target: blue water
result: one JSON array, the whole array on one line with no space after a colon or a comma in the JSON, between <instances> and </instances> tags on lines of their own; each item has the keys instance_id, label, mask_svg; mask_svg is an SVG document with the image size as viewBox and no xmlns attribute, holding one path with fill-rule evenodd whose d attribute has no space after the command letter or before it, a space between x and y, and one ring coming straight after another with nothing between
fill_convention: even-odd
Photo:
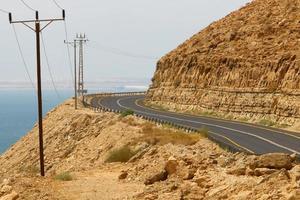
<instances>
[{"instance_id":1,"label":"blue water","mask_svg":"<svg viewBox=\"0 0 300 200\"><path fill-rule=\"evenodd\" d=\"M23 136L33 127L37 120L37 101L35 93L31 90L0 90L0 154L4 152L8 148ZM45 90L47 91L43 91L43 113L46 113L57 105L61 103L66 99L72 97L72 90L59 90L59 98L55 92L50 90Z\"/></svg>"},{"instance_id":2,"label":"blue water","mask_svg":"<svg viewBox=\"0 0 300 200\"><path fill-rule=\"evenodd\" d=\"M36 95L33 90L22 90L12 89L8 90L0 89L0 154L2 153L21 138L29 131L31 130L34 125L37 121L37 99ZM43 90L43 113L44 115L53 108L67 99L73 96L73 90L59 90L59 98L53 90ZM118 86L105 86L97 88L99 89L95 90L89 90L89 93L106 92L117 92L140 91L144 91L145 89L130 87L129 88Z\"/></svg>"}]
</instances>

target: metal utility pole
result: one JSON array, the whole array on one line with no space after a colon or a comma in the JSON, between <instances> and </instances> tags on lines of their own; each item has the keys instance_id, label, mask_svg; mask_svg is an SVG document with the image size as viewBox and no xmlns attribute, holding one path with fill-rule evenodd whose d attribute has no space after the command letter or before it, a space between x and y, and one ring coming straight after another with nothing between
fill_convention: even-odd
<instances>
[{"instance_id":1,"label":"metal utility pole","mask_svg":"<svg viewBox=\"0 0 300 200\"><path fill-rule=\"evenodd\" d=\"M79 69L78 86L78 94L82 96L82 100L84 103L84 94L87 93L87 90L84 89L84 79L83 75L84 61L84 56L83 43L84 45L87 41L88 43L88 39L87 39L85 34L77 34L76 40L79 44Z\"/></svg>"},{"instance_id":2,"label":"metal utility pole","mask_svg":"<svg viewBox=\"0 0 300 200\"><path fill-rule=\"evenodd\" d=\"M37 10L36 13L35 20L13 21L12 19L12 15L13 14L9 13L9 21L11 24L15 24L20 23L24 25L34 31L36 36L36 45L37 75L37 80L38 100L38 113L39 135L39 141L40 163L40 170L41 176L45 176L44 157L43 135L43 127L42 100L42 96L41 75L41 64L40 43L40 33L48 26L53 22L56 21L61 21L65 20L65 12L63 9L62 14L62 18L58 19L39 19L39 14ZM41 22L46 22L46 26L45 24L41 29ZM34 23L35 25L34 29L30 24L30 23Z\"/></svg>"},{"instance_id":3,"label":"metal utility pole","mask_svg":"<svg viewBox=\"0 0 300 200\"><path fill-rule=\"evenodd\" d=\"M72 45L74 48L74 90L75 106L75 110L76 110L78 106L77 105L77 57L76 59L77 51L77 42L75 38L73 42L64 41L64 43L68 45Z\"/></svg>"}]
</instances>

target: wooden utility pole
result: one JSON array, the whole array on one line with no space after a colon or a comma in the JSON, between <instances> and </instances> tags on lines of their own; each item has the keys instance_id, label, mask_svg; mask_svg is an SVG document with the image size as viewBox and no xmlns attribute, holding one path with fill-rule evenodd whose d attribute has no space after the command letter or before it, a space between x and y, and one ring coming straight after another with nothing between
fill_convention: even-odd
<instances>
[{"instance_id":1,"label":"wooden utility pole","mask_svg":"<svg viewBox=\"0 0 300 200\"><path fill-rule=\"evenodd\" d=\"M42 102L42 96L41 75L41 64L40 43L40 33L48 26L53 22L56 21L61 21L65 20L65 12L63 9L62 14L62 18L58 19L44 19L40 20L38 11L36 11L36 15L35 20L13 21L12 19L12 15L13 14L9 13L9 21L11 24L15 24L20 23L24 25L34 31L36 35L36 45L37 75L37 80L38 100L38 113L39 135L39 141L40 163L40 172L41 176L45 176L44 155L43 134L43 116L42 107L43 109ZM45 22L46 24L41 29L41 22ZM35 25L34 29L30 24L32 23L36 24Z\"/></svg>"}]
</instances>

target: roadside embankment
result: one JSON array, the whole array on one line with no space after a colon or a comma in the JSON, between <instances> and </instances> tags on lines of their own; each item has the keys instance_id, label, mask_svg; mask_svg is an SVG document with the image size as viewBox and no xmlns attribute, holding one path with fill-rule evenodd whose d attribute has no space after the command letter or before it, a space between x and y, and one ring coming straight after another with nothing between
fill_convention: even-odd
<instances>
[{"instance_id":1,"label":"roadside embankment","mask_svg":"<svg viewBox=\"0 0 300 200\"><path fill-rule=\"evenodd\" d=\"M260 156L251 156L237 153L233 154L221 148L207 139L204 134L187 134L167 126L157 125L129 115L123 116L111 113L95 113L89 109L81 108L75 111L72 99L69 100L48 113L44 120L46 178L39 177L38 130L36 126L25 136L0 157L0 200L9 199L57 199L61 200L68 199L154 199L273 199L300 199L300 165L296 164L294 155L272 154Z\"/></svg>"}]
</instances>

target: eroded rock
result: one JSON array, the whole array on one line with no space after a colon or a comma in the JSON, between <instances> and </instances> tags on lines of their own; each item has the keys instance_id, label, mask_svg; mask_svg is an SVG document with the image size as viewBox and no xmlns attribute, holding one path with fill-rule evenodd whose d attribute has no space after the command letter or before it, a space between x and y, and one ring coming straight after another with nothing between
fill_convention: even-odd
<instances>
[{"instance_id":1,"label":"eroded rock","mask_svg":"<svg viewBox=\"0 0 300 200\"><path fill-rule=\"evenodd\" d=\"M144 184L146 185L150 185L156 182L163 181L164 181L168 178L168 174L165 170L161 170L163 171L160 171L154 174L149 176L145 181Z\"/></svg>"},{"instance_id":2,"label":"eroded rock","mask_svg":"<svg viewBox=\"0 0 300 200\"><path fill-rule=\"evenodd\" d=\"M292 159L289 155L280 153L269 153L271 154L267 154L256 157L251 161L250 160L249 167L252 169L260 168L279 169L283 169L283 168L288 170L292 168Z\"/></svg>"},{"instance_id":3,"label":"eroded rock","mask_svg":"<svg viewBox=\"0 0 300 200\"><path fill-rule=\"evenodd\" d=\"M14 200L18 199L19 195L19 194L14 191L13 190L10 194L0 197L0 200Z\"/></svg>"},{"instance_id":4,"label":"eroded rock","mask_svg":"<svg viewBox=\"0 0 300 200\"><path fill-rule=\"evenodd\" d=\"M170 157L166 163L165 167L165 171L169 174L167 175L171 175L175 173L176 173L178 165L178 163L177 159L172 156L173 157Z\"/></svg>"}]
</instances>

